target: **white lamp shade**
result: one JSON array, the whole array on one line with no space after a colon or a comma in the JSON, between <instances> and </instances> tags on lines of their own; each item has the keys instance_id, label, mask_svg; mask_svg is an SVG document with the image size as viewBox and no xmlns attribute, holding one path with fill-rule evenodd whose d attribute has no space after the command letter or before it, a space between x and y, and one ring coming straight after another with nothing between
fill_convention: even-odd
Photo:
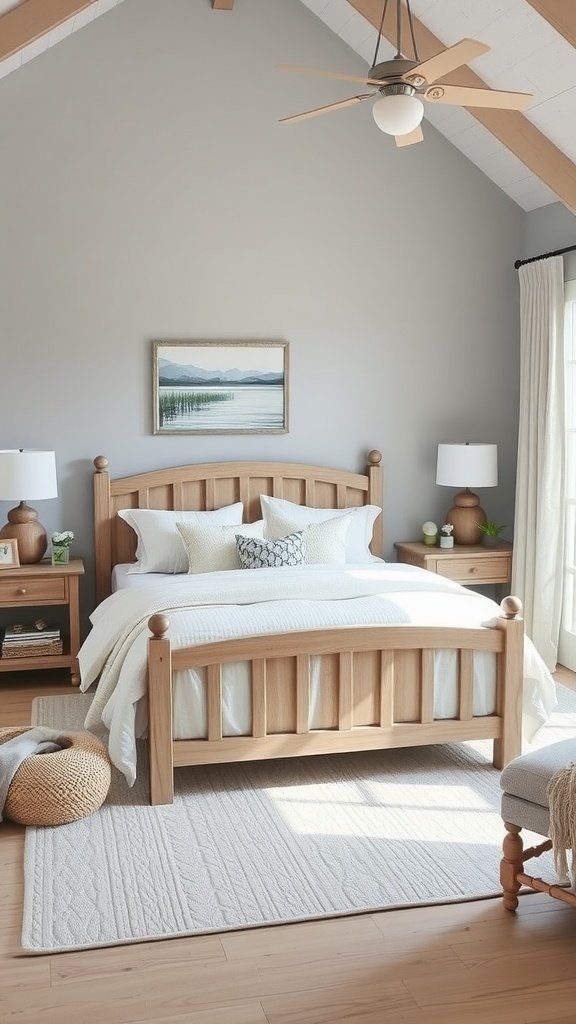
<instances>
[{"instance_id":1,"label":"white lamp shade","mask_svg":"<svg viewBox=\"0 0 576 1024\"><path fill-rule=\"evenodd\" d=\"M424 110L421 100L415 96L399 94L382 96L375 101L372 110L374 119L380 130L395 137L408 134L416 129L421 122Z\"/></svg>"},{"instance_id":2,"label":"white lamp shade","mask_svg":"<svg viewBox=\"0 0 576 1024\"><path fill-rule=\"evenodd\" d=\"M0 500L10 501L14 500L23 501L53 498L57 497L57 485L55 453L51 451L16 449L14 450L0 450Z\"/></svg>"},{"instance_id":3,"label":"white lamp shade","mask_svg":"<svg viewBox=\"0 0 576 1024\"><path fill-rule=\"evenodd\" d=\"M498 482L497 463L497 445L493 444L469 443L448 443L438 445L437 468L436 483L440 485L465 488L496 486Z\"/></svg>"}]
</instances>

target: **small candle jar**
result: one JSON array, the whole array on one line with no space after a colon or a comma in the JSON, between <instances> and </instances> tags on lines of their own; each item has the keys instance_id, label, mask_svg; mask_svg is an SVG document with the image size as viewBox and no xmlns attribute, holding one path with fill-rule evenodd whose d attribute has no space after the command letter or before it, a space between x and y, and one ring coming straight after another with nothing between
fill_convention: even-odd
<instances>
[{"instance_id":1,"label":"small candle jar","mask_svg":"<svg viewBox=\"0 0 576 1024\"><path fill-rule=\"evenodd\" d=\"M436 545L438 536L438 527L433 521L426 521L422 527L423 543L427 545Z\"/></svg>"},{"instance_id":2,"label":"small candle jar","mask_svg":"<svg viewBox=\"0 0 576 1024\"><path fill-rule=\"evenodd\" d=\"M440 533L440 548L452 548L454 545L454 540L452 534L453 529L453 525L448 523L442 526Z\"/></svg>"}]
</instances>

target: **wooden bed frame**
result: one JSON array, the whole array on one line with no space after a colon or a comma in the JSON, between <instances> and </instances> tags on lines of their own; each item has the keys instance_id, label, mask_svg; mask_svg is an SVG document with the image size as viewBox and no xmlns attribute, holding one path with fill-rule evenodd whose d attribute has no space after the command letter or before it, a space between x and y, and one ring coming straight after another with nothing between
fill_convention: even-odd
<instances>
[{"instance_id":1,"label":"wooden bed frame","mask_svg":"<svg viewBox=\"0 0 576 1024\"><path fill-rule=\"evenodd\" d=\"M524 630L519 600L506 597L496 628L365 626L278 633L175 649L170 646L168 618L160 613L151 617L148 659L150 786L151 804L173 802L173 770L178 766L347 751L425 745L466 740L493 739L493 764L499 769L521 752L521 720ZM382 503L381 453L373 450L363 474L302 464L271 462L236 462L189 465L111 480L106 457L94 458L95 543L97 598L101 602L110 592L113 565L135 560L135 533L116 513L123 508L209 510L243 500L246 522L261 518L260 493L316 507L339 508ZM208 693L208 733L206 739L172 740L172 672L191 667L205 667ZM252 684L252 734L230 737L222 736L222 665L241 659L250 663ZM456 719L433 719L433 682L434 650L457 649L459 708ZM473 651L493 651L497 658L497 688L496 713L484 717L472 715ZM321 656L320 728L309 729L309 664L312 657ZM371 551L379 556L383 550L382 516L377 517Z\"/></svg>"}]
</instances>

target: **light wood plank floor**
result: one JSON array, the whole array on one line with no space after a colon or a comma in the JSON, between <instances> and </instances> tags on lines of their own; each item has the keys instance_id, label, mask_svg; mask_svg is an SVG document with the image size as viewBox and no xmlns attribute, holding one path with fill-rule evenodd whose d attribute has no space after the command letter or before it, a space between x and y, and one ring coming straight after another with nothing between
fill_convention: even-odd
<instances>
[{"instance_id":1,"label":"light wood plank floor","mask_svg":"<svg viewBox=\"0 0 576 1024\"><path fill-rule=\"evenodd\" d=\"M539 893L523 896L516 915L504 910L499 899L392 911L301 924L36 957L21 956L19 944L23 884L22 871L23 829L7 821L0 825L0 1020L49 1024L116 1024L145 1021L149 1024L420 1024L572 1024L576 1021L576 911ZM40 694L75 693L58 673L35 676L23 673L0 676L0 725L29 723L31 698ZM562 669L557 678L573 686L574 675Z\"/></svg>"}]
</instances>

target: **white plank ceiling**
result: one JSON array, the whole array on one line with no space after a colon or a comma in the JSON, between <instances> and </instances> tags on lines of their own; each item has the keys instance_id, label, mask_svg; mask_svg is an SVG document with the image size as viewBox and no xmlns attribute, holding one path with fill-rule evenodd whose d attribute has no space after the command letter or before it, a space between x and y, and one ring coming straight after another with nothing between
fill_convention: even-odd
<instances>
[{"instance_id":1,"label":"white plank ceiling","mask_svg":"<svg viewBox=\"0 0 576 1024\"><path fill-rule=\"evenodd\" d=\"M502 121L489 120L490 128L471 112L456 106L425 104L424 137L428 121L526 212L559 201L576 214L576 48L576 0L410 0L413 17L432 34L432 54L464 38L475 38L491 46L490 51L472 62L469 67L488 87L534 94L533 104L522 114L505 115ZM0 0L0 79L119 4L123 0L90 0L84 5L63 0ZM304 5L366 61L366 72L372 63L383 0L283 0ZM18 7L25 27L16 26L14 53L2 49L2 26ZM230 10L214 14L219 17L232 17L243 0L212 0L212 6ZM363 90L334 80L334 102ZM396 48L383 37L378 60L392 58ZM315 96L315 79L310 77L310 107L322 105ZM465 84L466 68L452 74L449 81ZM44 29L41 21L51 9L52 25ZM533 127L531 137L521 141L527 127L523 118ZM302 63L299 53L293 53L293 64ZM406 57L414 56L406 39ZM419 45L419 59L429 56ZM389 0L389 6L395 8L395 0ZM75 12L61 19L73 7ZM337 73L341 68L326 68Z\"/></svg>"}]
</instances>

